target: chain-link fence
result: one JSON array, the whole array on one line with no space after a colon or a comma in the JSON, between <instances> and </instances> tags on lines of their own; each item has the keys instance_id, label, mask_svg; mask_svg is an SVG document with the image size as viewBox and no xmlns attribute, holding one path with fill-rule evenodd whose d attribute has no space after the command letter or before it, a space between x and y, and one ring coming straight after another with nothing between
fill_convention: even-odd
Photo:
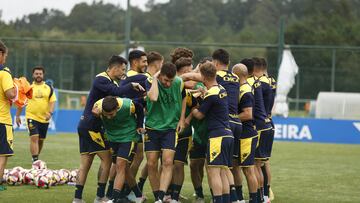
<instances>
[{"instance_id":1,"label":"chain-link fence","mask_svg":"<svg viewBox=\"0 0 360 203\"><path fill-rule=\"evenodd\" d=\"M42 65L46 68L46 79L53 79L55 88L70 90L83 91L89 90L93 79L96 74L106 69L107 63L107 59L112 55L122 53L126 47L123 41L113 41L45 40L13 38L3 38L10 51L6 65L11 69L15 77L25 76L31 81L31 73L33 66ZM342 47L320 46L290 45L289 46L299 67L299 74L297 75L296 82L289 95L290 109L298 115L303 115L303 111L307 108L309 100L315 100L319 91L359 92L357 80L360 76L359 64L360 60L360 47ZM243 58L257 56L267 58L269 66L269 73L276 78L278 65L279 48L277 44L210 44L171 42L137 42L132 44L145 47L145 51L159 51L165 58L165 60L169 60L171 51L177 47L187 47L193 50L195 54L194 63L195 64L204 57L211 55L212 51L218 48L224 48L228 50L231 55L231 61L232 65L238 62ZM67 93L67 99L62 99L63 103L59 103L61 108L74 108L73 101L71 97L72 93ZM84 95L78 94L83 96L74 103L81 103Z\"/></svg>"}]
</instances>

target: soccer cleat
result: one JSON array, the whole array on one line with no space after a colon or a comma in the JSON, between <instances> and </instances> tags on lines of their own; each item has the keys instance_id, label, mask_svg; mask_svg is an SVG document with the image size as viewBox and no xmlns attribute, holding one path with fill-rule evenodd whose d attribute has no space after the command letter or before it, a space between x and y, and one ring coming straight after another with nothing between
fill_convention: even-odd
<instances>
[{"instance_id":1,"label":"soccer cleat","mask_svg":"<svg viewBox=\"0 0 360 203\"><path fill-rule=\"evenodd\" d=\"M268 196L264 196L264 203L270 203L270 198Z\"/></svg>"},{"instance_id":2,"label":"soccer cleat","mask_svg":"<svg viewBox=\"0 0 360 203\"><path fill-rule=\"evenodd\" d=\"M240 200L237 202L242 203L246 203L246 201L244 200Z\"/></svg>"},{"instance_id":3,"label":"soccer cleat","mask_svg":"<svg viewBox=\"0 0 360 203\"><path fill-rule=\"evenodd\" d=\"M131 192L127 197L130 201L135 202L136 201L136 197L134 193L135 192Z\"/></svg>"},{"instance_id":4,"label":"soccer cleat","mask_svg":"<svg viewBox=\"0 0 360 203\"><path fill-rule=\"evenodd\" d=\"M82 199L74 198L72 202L73 203L87 203Z\"/></svg>"},{"instance_id":5,"label":"soccer cleat","mask_svg":"<svg viewBox=\"0 0 360 203\"><path fill-rule=\"evenodd\" d=\"M109 199L105 197L99 198L101 197L97 197L94 199L94 203L106 203L110 200Z\"/></svg>"},{"instance_id":6,"label":"soccer cleat","mask_svg":"<svg viewBox=\"0 0 360 203\"><path fill-rule=\"evenodd\" d=\"M135 201L133 202L138 203L142 203L146 201L146 197L145 196L141 196L143 197L135 198Z\"/></svg>"},{"instance_id":7,"label":"soccer cleat","mask_svg":"<svg viewBox=\"0 0 360 203\"><path fill-rule=\"evenodd\" d=\"M163 201L159 200L158 200L153 203L163 203Z\"/></svg>"},{"instance_id":8,"label":"soccer cleat","mask_svg":"<svg viewBox=\"0 0 360 203\"><path fill-rule=\"evenodd\" d=\"M172 200L171 199L170 203L182 203L180 201Z\"/></svg>"},{"instance_id":9,"label":"soccer cleat","mask_svg":"<svg viewBox=\"0 0 360 203\"><path fill-rule=\"evenodd\" d=\"M172 199L171 200L171 195L165 195L163 201L165 203L170 203Z\"/></svg>"},{"instance_id":10,"label":"soccer cleat","mask_svg":"<svg viewBox=\"0 0 360 203\"><path fill-rule=\"evenodd\" d=\"M179 197L180 200L189 200L188 197L184 196L180 194Z\"/></svg>"}]
</instances>

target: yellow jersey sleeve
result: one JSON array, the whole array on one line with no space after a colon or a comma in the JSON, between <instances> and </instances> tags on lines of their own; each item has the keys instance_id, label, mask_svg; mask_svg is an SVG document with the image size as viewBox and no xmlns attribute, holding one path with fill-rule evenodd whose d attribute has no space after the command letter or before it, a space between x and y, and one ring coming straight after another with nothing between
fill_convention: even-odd
<instances>
[{"instance_id":1,"label":"yellow jersey sleeve","mask_svg":"<svg viewBox=\"0 0 360 203\"><path fill-rule=\"evenodd\" d=\"M136 108L133 102L134 101L131 101L130 106L130 114L134 114L136 109L134 108Z\"/></svg>"},{"instance_id":2,"label":"yellow jersey sleeve","mask_svg":"<svg viewBox=\"0 0 360 203\"><path fill-rule=\"evenodd\" d=\"M14 87L13 80L11 74L7 72L3 71L3 76L1 81L1 85L4 92L5 92L10 89Z\"/></svg>"},{"instance_id":3,"label":"yellow jersey sleeve","mask_svg":"<svg viewBox=\"0 0 360 203\"><path fill-rule=\"evenodd\" d=\"M102 111L102 105L103 99L101 99L96 102L95 103L93 107L93 108L97 108L101 113Z\"/></svg>"}]
</instances>

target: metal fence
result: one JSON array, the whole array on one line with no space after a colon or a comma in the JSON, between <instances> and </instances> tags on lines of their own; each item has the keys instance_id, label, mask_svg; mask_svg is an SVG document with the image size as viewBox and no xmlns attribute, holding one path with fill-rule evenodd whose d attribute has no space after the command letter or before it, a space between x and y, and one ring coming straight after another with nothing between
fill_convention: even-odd
<instances>
[{"instance_id":1,"label":"metal fence","mask_svg":"<svg viewBox=\"0 0 360 203\"><path fill-rule=\"evenodd\" d=\"M15 77L24 76L31 80L31 73L33 66L42 65L46 68L46 78L54 80L54 86L60 89L83 91L89 90L92 81L95 75L106 68L107 59L112 55L119 54L124 51L127 46L125 41L74 40L35 39L25 38L2 38L10 50L6 65L11 69ZM287 45L291 50L299 67L299 73L296 79L296 84L291 91L289 95L290 109L296 111L303 111L306 103L311 100L316 98L318 91L360 92L357 81L360 76L359 64L360 60L360 47L330 46L292 45ZM281 54L283 45L279 44L228 44L214 43L210 44L198 43L174 42L145 41L131 42L132 46L144 46L146 51L150 51L154 50L163 54L166 61L170 59L169 53L176 47L187 47L193 50L195 54L194 61L195 65L202 58L211 55L212 51L218 48L224 48L228 50L231 55L231 61L232 65L247 57L259 56L267 58L269 66L269 73L276 77L279 63L279 54ZM59 105L65 108L67 105Z\"/></svg>"}]
</instances>

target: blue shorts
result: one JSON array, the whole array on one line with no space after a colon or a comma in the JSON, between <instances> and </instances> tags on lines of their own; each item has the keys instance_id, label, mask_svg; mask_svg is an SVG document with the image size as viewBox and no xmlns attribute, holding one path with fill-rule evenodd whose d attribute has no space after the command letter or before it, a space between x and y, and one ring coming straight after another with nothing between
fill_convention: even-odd
<instances>
[{"instance_id":1,"label":"blue shorts","mask_svg":"<svg viewBox=\"0 0 360 203\"><path fill-rule=\"evenodd\" d=\"M79 143L80 153L83 154L92 154L103 151L108 151L109 149L108 143L104 138L104 133L102 132L91 131L91 130L78 127Z\"/></svg>"},{"instance_id":2,"label":"blue shorts","mask_svg":"<svg viewBox=\"0 0 360 203\"><path fill-rule=\"evenodd\" d=\"M0 156L11 156L14 154L13 149L13 129L11 125L8 125L0 123Z\"/></svg>"},{"instance_id":3,"label":"blue shorts","mask_svg":"<svg viewBox=\"0 0 360 203\"><path fill-rule=\"evenodd\" d=\"M274 138L274 131L272 128L261 131L259 134L258 146L255 152L255 159L260 160L268 160L271 156L272 147Z\"/></svg>"},{"instance_id":4,"label":"blue shorts","mask_svg":"<svg viewBox=\"0 0 360 203\"><path fill-rule=\"evenodd\" d=\"M50 123L42 123L32 119L27 119L27 125L29 133L29 136L39 135L39 139L43 140L46 139L47 132L49 124Z\"/></svg>"},{"instance_id":5,"label":"blue shorts","mask_svg":"<svg viewBox=\"0 0 360 203\"><path fill-rule=\"evenodd\" d=\"M130 163L133 161L133 158L136 153L137 142L126 142L122 143L118 142L111 142L110 140L109 144L112 154L112 160L114 164L116 163L116 159L119 158L123 159Z\"/></svg>"},{"instance_id":6,"label":"blue shorts","mask_svg":"<svg viewBox=\"0 0 360 203\"><path fill-rule=\"evenodd\" d=\"M208 142L207 147L207 165L210 166L230 168L232 167L233 149L234 139L231 133L232 132L224 131L226 130L222 130L215 133L216 134L221 135L222 133L222 136L214 136L216 137L211 136L212 131L210 133Z\"/></svg>"},{"instance_id":7,"label":"blue shorts","mask_svg":"<svg viewBox=\"0 0 360 203\"><path fill-rule=\"evenodd\" d=\"M190 160L201 159L205 159L206 157L206 155L207 145L202 145L194 141L193 140L192 145L190 151L190 156L189 154Z\"/></svg>"},{"instance_id":8,"label":"blue shorts","mask_svg":"<svg viewBox=\"0 0 360 203\"><path fill-rule=\"evenodd\" d=\"M233 158L236 159L239 157L239 153L240 149L239 148L240 144L239 141L242 131L242 125L240 119L237 119L231 118L229 122L231 131L232 131L234 138L234 145L233 154Z\"/></svg>"},{"instance_id":9,"label":"blue shorts","mask_svg":"<svg viewBox=\"0 0 360 203\"><path fill-rule=\"evenodd\" d=\"M187 163L187 159L192 142L192 138L191 136L189 137L184 137L180 139L178 139L178 142L176 146L175 152L174 161L182 162L183 163Z\"/></svg>"},{"instance_id":10,"label":"blue shorts","mask_svg":"<svg viewBox=\"0 0 360 203\"><path fill-rule=\"evenodd\" d=\"M252 166L254 165L255 157L255 152L258 141L258 136L253 136L255 137L246 138L242 138L238 141L240 141L240 151L239 162L241 167L245 167Z\"/></svg>"},{"instance_id":11,"label":"blue shorts","mask_svg":"<svg viewBox=\"0 0 360 203\"><path fill-rule=\"evenodd\" d=\"M145 153L146 152L160 152L160 151L165 149L167 150L171 150L175 151L177 143L177 134L175 130L176 129L172 129L163 131L152 130L148 129L144 136Z\"/></svg>"}]
</instances>

